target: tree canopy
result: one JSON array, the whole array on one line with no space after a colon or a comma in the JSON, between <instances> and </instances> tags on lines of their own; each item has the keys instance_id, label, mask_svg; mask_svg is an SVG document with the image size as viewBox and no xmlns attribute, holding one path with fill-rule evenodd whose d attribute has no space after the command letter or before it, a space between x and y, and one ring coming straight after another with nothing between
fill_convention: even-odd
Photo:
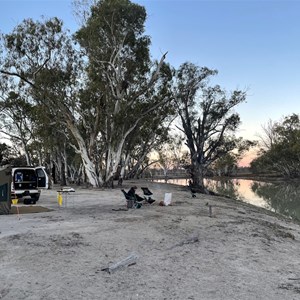
<instances>
[{"instance_id":1,"label":"tree canopy","mask_svg":"<svg viewBox=\"0 0 300 300\"><path fill-rule=\"evenodd\" d=\"M176 82L174 88L174 95L177 109L181 122L180 130L185 134L186 140L186 144L190 153L190 159L191 165L190 170L193 187L198 187L201 191L205 191L203 179L210 165L232 150L240 147L242 140L235 137L235 132L240 124L240 117L234 110L235 107L246 100L246 92L238 90L228 93L218 85L212 86L209 85L209 78L217 74L217 70L212 70L202 66L202 68L190 63L185 63L179 67L176 73Z\"/></svg>"},{"instance_id":2,"label":"tree canopy","mask_svg":"<svg viewBox=\"0 0 300 300\"><path fill-rule=\"evenodd\" d=\"M56 18L39 21L25 20L9 34L2 36L3 54L1 58L0 74L4 83L1 88L3 103L8 118L8 95L13 91L18 94L18 97L34 107L43 107L40 117L33 121L30 125L48 132L54 127L56 132L47 147L48 157L54 161L61 161L57 166L63 172L68 173L67 167L69 163L67 155L72 149L80 156L85 173L93 186L100 186L111 181L117 171L126 146L132 135L137 134L143 126L144 122L155 121L162 127L165 119L170 115L170 81L172 77L170 68L164 63L165 54L158 63L151 60L149 50L150 38L144 34L144 23L146 19L146 11L143 7L126 0L104 0L96 3L91 9L91 13L82 27L73 37L64 29L62 21ZM35 131L35 136L40 135L38 139L45 147L47 138L41 131ZM149 116L155 109L158 114L150 120ZM22 149L26 152L27 145L24 141ZM24 120L27 114L23 112ZM53 150L55 144L59 146Z\"/></svg>"},{"instance_id":3,"label":"tree canopy","mask_svg":"<svg viewBox=\"0 0 300 300\"><path fill-rule=\"evenodd\" d=\"M300 120L299 115L293 113L292 115L284 117L282 121L273 122L269 122L268 130L263 138L263 145L269 145L266 147L262 148L260 156L251 162L251 167L254 172L276 172L279 174L288 178L296 178L300 176Z\"/></svg>"},{"instance_id":4,"label":"tree canopy","mask_svg":"<svg viewBox=\"0 0 300 300\"><path fill-rule=\"evenodd\" d=\"M240 119L234 108L246 100L246 93L238 90L228 93L218 85L209 86L209 78L217 74L216 70L185 63L176 71L166 62L167 52L157 61L152 59L150 51L151 38L145 34L145 23L147 16L145 8L128 0L73 0L75 9L82 12L81 27L73 36L64 28L63 21L55 17L36 21L28 18L14 28L12 32L1 36L0 49L0 129L23 153L27 164L45 164L52 173L52 178L58 178L62 184L77 180L87 181L94 187L109 185L116 176L125 177L138 177L151 163L149 154L154 150L159 150L161 162L166 162L169 158L163 155L165 142L170 141L169 128L178 115L182 124L178 128L184 135L190 154L190 168L193 184L202 187L202 180L209 166L236 148L248 146L234 135L240 123Z\"/></svg>"}]
</instances>

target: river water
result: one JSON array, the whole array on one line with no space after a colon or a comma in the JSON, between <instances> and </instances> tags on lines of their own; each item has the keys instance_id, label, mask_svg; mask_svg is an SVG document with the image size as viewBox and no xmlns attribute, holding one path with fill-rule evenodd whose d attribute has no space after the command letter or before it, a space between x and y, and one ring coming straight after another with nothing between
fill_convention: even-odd
<instances>
[{"instance_id":1,"label":"river water","mask_svg":"<svg viewBox=\"0 0 300 300\"><path fill-rule=\"evenodd\" d=\"M265 208L274 212L288 216L294 219L300 220L300 182L296 182L290 183L286 182L282 183L270 183L258 181L242 179L218 180L206 179L205 184L208 189L222 195L225 195L237 200L242 201L261 207ZM172 184L183 185L187 186L187 179L169 179L167 182Z\"/></svg>"}]
</instances>

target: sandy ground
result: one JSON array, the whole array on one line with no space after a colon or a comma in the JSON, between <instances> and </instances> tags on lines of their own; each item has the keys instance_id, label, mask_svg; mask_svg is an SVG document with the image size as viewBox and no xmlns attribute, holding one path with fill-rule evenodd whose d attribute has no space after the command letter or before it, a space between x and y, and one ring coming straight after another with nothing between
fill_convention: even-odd
<instances>
[{"instance_id":1,"label":"sandy ground","mask_svg":"<svg viewBox=\"0 0 300 300\"><path fill-rule=\"evenodd\" d=\"M0 299L28 299L32 300L49 299L181 299L272 299L300 299L300 226L291 221L246 204L219 197L199 195L195 198L183 187L163 184L127 181L124 185L126 189L135 184L139 187L148 186L158 201L152 205L144 205L141 209L117 210L125 207L125 200L119 188L111 190L99 190L77 189L72 197L68 199L67 207L58 207L55 189L43 192L38 205L54 210L49 212L22 214L19 219L17 215L0 216ZM135 264L114 270L113 265L129 257L136 257ZM166 192L172 192L172 206L164 207L157 205ZM212 205L212 217L209 216L209 205ZM111 268L111 273L101 270L106 268Z\"/></svg>"}]
</instances>

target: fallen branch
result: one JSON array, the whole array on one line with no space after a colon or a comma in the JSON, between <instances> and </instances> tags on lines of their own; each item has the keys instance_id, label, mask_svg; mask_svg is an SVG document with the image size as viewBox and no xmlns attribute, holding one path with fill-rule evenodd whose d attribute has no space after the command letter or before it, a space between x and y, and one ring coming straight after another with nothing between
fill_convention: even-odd
<instances>
[{"instance_id":1,"label":"fallen branch","mask_svg":"<svg viewBox=\"0 0 300 300\"><path fill-rule=\"evenodd\" d=\"M126 258L116 263L109 267L101 269L101 271L104 271L109 273L110 274L116 271L116 270L123 269L126 267L136 264L136 261L138 257L138 255L133 253L134 254L132 254Z\"/></svg>"},{"instance_id":2,"label":"fallen branch","mask_svg":"<svg viewBox=\"0 0 300 300\"><path fill-rule=\"evenodd\" d=\"M114 209L114 208L111 210L116 211L128 211L128 209L126 208L120 208Z\"/></svg>"}]
</instances>

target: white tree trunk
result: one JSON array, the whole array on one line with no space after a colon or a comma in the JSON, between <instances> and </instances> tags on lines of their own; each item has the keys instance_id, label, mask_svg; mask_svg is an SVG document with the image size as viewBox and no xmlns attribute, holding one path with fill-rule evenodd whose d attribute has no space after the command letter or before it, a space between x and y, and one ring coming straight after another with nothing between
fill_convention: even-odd
<instances>
[{"instance_id":1,"label":"white tree trunk","mask_svg":"<svg viewBox=\"0 0 300 300\"><path fill-rule=\"evenodd\" d=\"M28 166L32 165L31 164L30 156L28 150L27 151L27 146L23 139L21 139L21 143L23 148L26 160L27 167Z\"/></svg>"},{"instance_id":2,"label":"white tree trunk","mask_svg":"<svg viewBox=\"0 0 300 300\"><path fill-rule=\"evenodd\" d=\"M63 163L64 169L64 174L66 182L66 185L70 184L69 183L68 169L67 158L65 143L64 142L63 157L64 165Z\"/></svg>"},{"instance_id":3,"label":"white tree trunk","mask_svg":"<svg viewBox=\"0 0 300 300\"><path fill-rule=\"evenodd\" d=\"M84 168L87 176L90 183L93 187L98 187L102 186L103 182L101 175L97 176L95 164L92 162L88 154L88 151L85 143L80 133L76 127L72 122L72 121L68 120L67 123L68 127L72 133L77 142L79 148L78 151L80 153Z\"/></svg>"},{"instance_id":4,"label":"white tree trunk","mask_svg":"<svg viewBox=\"0 0 300 300\"><path fill-rule=\"evenodd\" d=\"M130 155L127 155L125 159L121 169L120 176L123 180L125 176L125 172L127 165L128 167L129 158L130 160Z\"/></svg>"},{"instance_id":5,"label":"white tree trunk","mask_svg":"<svg viewBox=\"0 0 300 300\"><path fill-rule=\"evenodd\" d=\"M116 149L116 150L112 148L114 147L110 144L108 148L107 154L107 158L106 163L107 161L106 170L106 182L109 182L114 175L117 171L121 157L124 144L125 140L128 135L133 129L129 130L125 133L123 137L120 141Z\"/></svg>"}]
</instances>

